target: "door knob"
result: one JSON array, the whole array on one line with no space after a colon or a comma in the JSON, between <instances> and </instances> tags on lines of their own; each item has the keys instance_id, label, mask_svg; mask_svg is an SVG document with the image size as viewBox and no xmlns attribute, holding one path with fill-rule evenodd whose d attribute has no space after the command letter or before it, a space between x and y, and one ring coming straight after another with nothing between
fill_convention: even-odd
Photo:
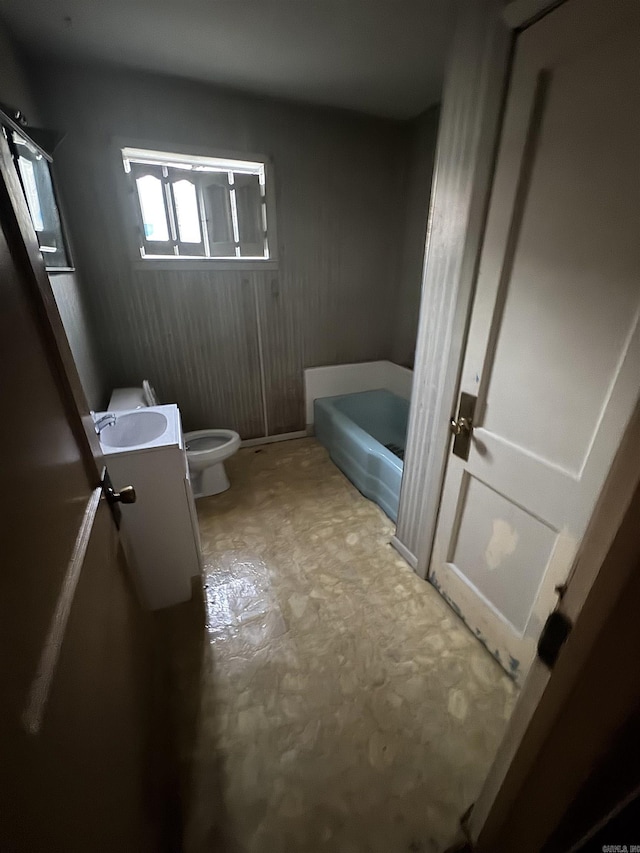
<instances>
[{"instance_id":1,"label":"door knob","mask_svg":"<svg viewBox=\"0 0 640 853\"><path fill-rule=\"evenodd\" d=\"M107 487L107 500L112 503L120 502L126 504L131 504L135 503L137 498L135 489L131 484L123 487L118 493L111 486Z\"/></svg>"},{"instance_id":2,"label":"door knob","mask_svg":"<svg viewBox=\"0 0 640 853\"><path fill-rule=\"evenodd\" d=\"M117 528L120 528L122 517L121 509L117 504L122 503L131 504L136 502L136 493L135 488L131 485L125 486L118 492L114 489L106 466L102 471L101 483L104 496L109 506Z\"/></svg>"},{"instance_id":3,"label":"door knob","mask_svg":"<svg viewBox=\"0 0 640 853\"><path fill-rule=\"evenodd\" d=\"M457 416L457 419L450 420L449 425L450 432L454 435L453 447L452 451L455 455L464 460L468 460L474 425L473 421L475 416L476 397L465 392L462 392Z\"/></svg>"},{"instance_id":4,"label":"door knob","mask_svg":"<svg viewBox=\"0 0 640 853\"><path fill-rule=\"evenodd\" d=\"M464 433L470 433L472 429L472 423L471 419L464 417L459 417L457 420L453 419L450 422L450 430L453 435L458 436Z\"/></svg>"}]
</instances>

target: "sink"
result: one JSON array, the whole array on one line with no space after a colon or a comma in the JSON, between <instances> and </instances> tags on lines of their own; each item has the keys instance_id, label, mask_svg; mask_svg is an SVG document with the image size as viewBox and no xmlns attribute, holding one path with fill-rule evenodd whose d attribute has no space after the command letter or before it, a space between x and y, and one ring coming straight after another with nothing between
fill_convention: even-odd
<instances>
[{"instance_id":1,"label":"sink","mask_svg":"<svg viewBox=\"0 0 640 853\"><path fill-rule=\"evenodd\" d=\"M122 448L140 445L153 441L163 434L167 428L167 418L163 413L155 411L148 411L144 409L117 416L116 423L105 427L100 434L100 443L113 448Z\"/></svg>"}]
</instances>

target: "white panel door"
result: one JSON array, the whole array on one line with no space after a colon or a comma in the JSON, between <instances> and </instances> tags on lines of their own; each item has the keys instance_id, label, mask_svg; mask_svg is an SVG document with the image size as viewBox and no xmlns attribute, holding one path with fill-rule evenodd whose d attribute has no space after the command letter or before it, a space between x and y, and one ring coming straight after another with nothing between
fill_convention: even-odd
<instances>
[{"instance_id":1,"label":"white panel door","mask_svg":"<svg viewBox=\"0 0 640 853\"><path fill-rule=\"evenodd\" d=\"M570 0L518 37L460 389L478 397L468 462L450 455L429 577L504 667L520 680L528 670L542 626L557 602L556 586L564 582L623 434L639 399L640 378L640 4L634 1Z\"/></svg>"}]
</instances>

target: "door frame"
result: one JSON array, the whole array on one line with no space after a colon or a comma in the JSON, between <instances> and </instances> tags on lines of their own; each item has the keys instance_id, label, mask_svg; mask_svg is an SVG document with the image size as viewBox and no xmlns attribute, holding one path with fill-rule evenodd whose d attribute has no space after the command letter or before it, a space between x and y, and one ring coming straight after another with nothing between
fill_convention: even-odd
<instances>
[{"instance_id":1,"label":"door frame","mask_svg":"<svg viewBox=\"0 0 640 853\"><path fill-rule=\"evenodd\" d=\"M397 529L392 543L423 578L427 577L450 444L448 424L457 409L460 376L470 318L515 42L518 34L563 3L581 0L461 0L456 36L446 77L427 236L411 411ZM558 608L574 625L552 671L535 658L502 741L477 800L463 824L468 839L481 850L499 849L500 832L513 814L519 793L533 774L547 738L564 711L580 674L588 670L600 633L612 628L606 623L640 559L640 547L629 534L629 525L635 532L640 484L640 406L625 434L581 544ZM571 801L584 778L569 771L560 789L554 788L557 809ZM554 817L531 806L530 819L541 831Z\"/></svg>"},{"instance_id":2,"label":"door frame","mask_svg":"<svg viewBox=\"0 0 640 853\"><path fill-rule=\"evenodd\" d=\"M427 578L450 443L449 422L457 410L459 384L490 197L516 37L521 31L567 0L460 0L455 35L447 66L431 194L422 278L422 290L405 460L396 530L391 543L422 578Z\"/></svg>"},{"instance_id":3,"label":"door frame","mask_svg":"<svg viewBox=\"0 0 640 853\"><path fill-rule=\"evenodd\" d=\"M456 403L462 356L466 340L470 311L491 186L510 67L514 33L501 16L505 0L460 0L456 28L446 73L436 151L427 230L415 362L404 467L396 531L391 543L423 579L427 576L449 444L448 423Z\"/></svg>"}]
</instances>

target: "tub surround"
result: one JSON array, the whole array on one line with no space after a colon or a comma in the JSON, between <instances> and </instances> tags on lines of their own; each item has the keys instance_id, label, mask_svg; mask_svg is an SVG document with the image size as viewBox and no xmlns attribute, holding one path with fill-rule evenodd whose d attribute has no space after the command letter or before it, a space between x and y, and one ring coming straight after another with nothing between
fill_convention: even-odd
<instances>
[{"instance_id":1,"label":"tub surround","mask_svg":"<svg viewBox=\"0 0 640 853\"><path fill-rule=\"evenodd\" d=\"M314 403L316 399L379 389L385 389L406 400L410 400L413 377L413 371L387 360L348 364L338 364L309 368L304 371L305 382L306 416L307 430L312 433L314 421Z\"/></svg>"}]
</instances>

